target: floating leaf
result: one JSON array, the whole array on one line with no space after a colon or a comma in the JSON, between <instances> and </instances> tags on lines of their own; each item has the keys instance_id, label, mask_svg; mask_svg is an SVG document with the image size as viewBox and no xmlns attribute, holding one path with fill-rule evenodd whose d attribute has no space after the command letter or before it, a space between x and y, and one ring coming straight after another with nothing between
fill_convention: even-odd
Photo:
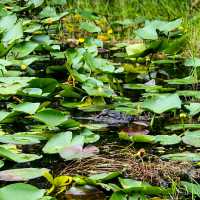
<instances>
[{"instance_id":1,"label":"floating leaf","mask_svg":"<svg viewBox=\"0 0 200 200\"><path fill-rule=\"evenodd\" d=\"M23 163L28 162L42 158L42 156L39 156L35 154L26 154L17 152L17 153L5 148L6 147L2 147L1 145L0 150L0 156L3 157L7 158L14 161L18 163Z\"/></svg>"},{"instance_id":2,"label":"floating leaf","mask_svg":"<svg viewBox=\"0 0 200 200\"><path fill-rule=\"evenodd\" d=\"M126 47L126 51L129 57L130 56L138 56L142 54L146 49L146 47L144 43L139 43L137 44L131 44Z\"/></svg>"},{"instance_id":3,"label":"floating leaf","mask_svg":"<svg viewBox=\"0 0 200 200\"><path fill-rule=\"evenodd\" d=\"M118 172L108 172L110 173L105 173L97 174L90 176L89 175L89 179L93 180L94 181L100 181L101 182L110 180L114 178L115 178L121 174Z\"/></svg>"},{"instance_id":4,"label":"floating leaf","mask_svg":"<svg viewBox=\"0 0 200 200\"><path fill-rule=\"evenodd\" d=\"M17 19L16 15L9 15L2 17L0 20L0 30L7 31L11 30L15 23L16 23Z\"/></svg>"},{"instance_id":5,"label":"floating leaf","mask_svg":"<svg viewBox=\"0 0 200 200\"><path fill-rule=\"evenodd\" d=\"M21 145L36 144L40 143L40 140L39 139L34 137L28 136L17 135L13 134L14 135L4 135L0 136L0 141L1 143L16 144L20 145L21 143Z\"/></svg>"},{"instance_id":6,"label":"floating leaf","mask_svg":"<svg viewBox=\"0 0 200 200\"><path fill-rule=\"evenodd\" d=\"M172 160L179 161L191 161L195 162L196 161L200 161L200 154L198 153L182 152L183 153L168 154L161 156L162 159Z\"/></svg>"},{"instance_id":7,"label":"floating leaf","mask_svg":"<svg viewBox=\"0 0 200 200\"><path fill-rule=\"evenodd\" d=\"M37 48L39 44L35 42L29 41L27 42L25 42L15 45L14 48L12 48L11 52L15 55L16 55L17 58L22 58L28 55L36 49L36 46Z\"/></svg>"},{"instance_id":8,"label":"floating leaf","mask_svg":"<svg viewBox=\"0 0 200 200\"><path fill-rule=\"evenodd\" d=\"M194 90L180 90L176 92L179 96L185 96L188 97L186 96L193 97L199 99L200 99L200 91Z\"/></svg>"},{"instance_id":9,"label":"floating leaf","mask_svg":"<svg viewBox=\"0 0 200 200\"><path fill-rule=\"evenodd\" d=\"M190 58L185 60L184 65L186 66L199 67L200 65L200 58L193 57L195 58Z\"/></svg>"},{"instance_id":10,"label":"floating leaf","mask_svg":"<svg viewBox=\"0 0 200 200\"><path fill-rule=\"evenodd\" d=\"M124 193L125 192L140 192L144 194L151 194L155 195L164 194L168 194L170 193L170 189L163 188L161 187L153 186L147 183L141 181L137 181L132 179L125 179L119 178L120 184L122 185Z\"/></svg>"},{"instance_id":11,"label":"floating leaf","mask_svg":"<svg viewBox=\"0 0 200 200\"><path fill-rule=\"evenodd\" d=\"M155 28L154 28L150 26L144 26L146 27L136 30L135 32L138 37L142 39L155 40L159 39L158 38L158 35Z\"/></svg>"},{"instance_id":12,"label":"floating leaf","mask_svg":"<svg viewBox=\"0 0 200 200\"><path fill-rule=\"evenodd\" d=\"M186 144L197 147L200 147L200 131L198 130L196 131L187 131L185 132L183 137L182 138L183 142Z\"/></svg>"},{"instance_id":13,"label":"floating leaf","mask_svg":"<svg viewBox=\"0 0 200 200\"><path fill-rule=\"evenodd\" d=\"M156 142L155 141L155 136L149 135L145 135L141 132L142 133L138 132L138 134L129 136L128 133L128 132L121 131L119 134L119 138L123 140L127 140L133 142L152 143Z\"/></svg>"},{"instance_id":14,"label":"floating leaf","mask_svg":"<svg viewBox=\"0 0 200 200\"><path fill-rule=\"evenodd\" d=\"M43 189L39 189L34 186L28 184L20 183L15 183L17 184L12 184L5 186L0 189L0 199L3 200L10 200L14 198L16 200L28 200L26 199L33 200L37 200L43 197L45 190Z\"/></svg>"},{"instance_id":15,"label":"floating leaf","mask_svg":"<svg viewBox=\"0 0 200 200\"><path fill-rule=\"evenodd\" d=\"M198 184L196 184L184 181L181 181L181 185L185 187L185 189L187 192L192 194L193 195L200 197L200 185Z\"/></svg>"},{"instance_id":16,"label":"floating leaf","mask_svg":"<svg viewBox=\"0 0 200 200\"><path fill-rule=\"evenodd\" d=\"M44 149L42 149L44 153L52 154L55 153L59 153L62 149L70 144L72 139L72 132L66 131L68 132L58 133L51 138L50 139L43 148Z\"/></svg>"},{"instance_id":17,"label":"floating leaf","mask_svg":"<svg viewBox=\"0 0 200 200\"><path fill-rule=\"evenodd\" d=\"M127 195L125 193L118 191L119 192L114 192L111 196L109 200L127 200Z\"/></svg>"},{"instance_id":18,"label":"floating leaf","mask_svg":"<svg viewBox=\"0 0 200 200\"><path fill-rule=\"evenodd\" d=\"M72 145L69 147L64 148L60 153L60 156L66 160L80 159L94 156L95 154L99 152L98 148L94 146L90 146L83 148L82 149L81 145L76 144L78 145Z\"/></svg>"},{"instance_id":19,"label":"floating leaf","mask_svg":"<svg viewBox=\"0 0 200 200\"><path fill-rule=\"evenodd\" d=\"M200 103L190 103L189 105L185 105L185 106L187 109L188 111L189 109L189 115L192 116L196 115L196 114L200 113Z\"/></svg>"},{"instance_id":20,"label":"floating leaf","mask_svg":"<svg viewBox=\"0 0 200 200\"><path fill-rule=\"evenodd\" d=\"M168 83L168 84L179 85L195 84L199 83L199 80L194 77L190 76L186 76L188 77L177 79L179 78L166 80L164 81Z\"/></svg>"},{"instance_id":21,"label":"floating leaf","mask_svg":"<svg viewBox=\"0 0 200 200\"><path fill-rule=\"evenodd\" d=\"M22 24L20 22L16 24L10 29L9 30L9 31L5 33L2 39L3 44L6 46L12 43L18 39L22 38L23 36Z\"/></svg>"},{"instance_id":22,"label":"floating leaf","mask_svg":"<svg viewBox=\"0 0 200 200\"><path fill-rule=\"evenodd\" d=\"M101 29L97 26L94 24L90 22L83 22L80 24L80 28L87 31L92 33L97 32L101 32Z\"/></svg>"},{"instance_id":23,"label":"floating leaf","mask_svg":"<svg viewBox=\"0 0 200 200\"><path fill-rule=\"evenodd\" d=\"M49 78L36 78L32 80L29 83L29 87L32 88L38 88L42 90L42 94L43 93L47 95L53 92L54 92L55 89L57 85L57 81L55 79Z\"/></svg>"},{"instance_id":24,"label":"floating leaf","mask_svg":"<svg viewBox=\"0 0 200 200\"><path fill-rule=\"evenodd\" d=\"M165 126L165 130L166 129L173 131L179 130L190 129L200 129L200 124L173 124L171 125Z\"/></svg>"},{"instance_id":25,"label":"floating leaf","mask_svg":"<svg viewBox=\"0 0 200 200\"><path fill-rule=\"evenodd\" d=\"M87 143L93 143L99 140L100 138L100 136L99 135L94 133L90 130L86 128L85 128L81 134L82 135L84 136L84 142Z\"/></svg>"},{"instance_id":26,"label":"floating leaf","mask_svg":"<svg viewBox=\"0 0 200 200\"><path fill-rule=\"evenodd\" d=\"M16 111L22 112L30 114L34 114L36 112L40 105L40 103L36 103L27 102L23 103L13 106L13 110Z\"/></svg>"},{"instance_id":27,"label":"floating leaf","mask_svg":"<svg viewBox=\"0 0 200 200\"><path fill-rule=\"evenodd\" d=\"M143 108L147 109L156 113L160 114L169 110L176 109L178 108L179 110L181 107L181 101L177 94L164 94L156 96L149 98L147 98L143 103Z\"/></svg>"},{"instance_id":28,"label":"floating leaf","mask_svg":"<svg viewBox=\"0 0 200 200\"><path fill-rule=\"evenodd\" d=\"M174 134L172 135L156 135L155 138L155 142L158 142L162 145L172 145L177 144L181 142L181 137Z\"/></svg>"},{"instance_id":29,"label":"floating leaf","mask_svg":"<svg viewBox=\"0 0 200 200\"><path fill-rule=\"evenodd\" d=\"M48 169L42 168L22 168L18 169L12 169L8 170L0 171L0 180L3 181L26 181L37 178L43 176L43 173L47 171L48 171Z\"/></svg>"},{"instance_id":30,"label":"floating leaf","mask_svg":"<svg viewBox=\"0 0 200 200\"><path fill-rule=\"evenodd\" d=\"M68 116L67 116L63 113L57 110L53 109L49 109L51 108L47 109L46 109L39 112L34 115L33 117L38 120L42 122L51 127L57 126L68 120Z\"/></svg>"}]
</instances>

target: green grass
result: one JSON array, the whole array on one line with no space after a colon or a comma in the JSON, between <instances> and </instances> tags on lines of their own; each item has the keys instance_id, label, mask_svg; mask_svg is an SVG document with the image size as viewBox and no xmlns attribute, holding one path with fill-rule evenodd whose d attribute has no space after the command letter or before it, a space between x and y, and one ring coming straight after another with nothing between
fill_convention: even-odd
<instances>
[{"instance_id":1,"label":"green grass","mask_svg":"<svg viewBox=\"0 0 200 200\"><path fill-rule=\"evenodd\" d=\"M68 0L68 6L70 7L83 9L91 11L101 16L105 16L110 24L111 23L117 20L132 19L139 18L152 19L171 20L179 18L183 18L183 27L188 35L189 41L185 53L190 56L197 56L200 52L200 16L199 12L200 8L196 7L193 10L191 6L193 1L194 0L121 0L123 1L115 0ZM134 33L134 26L133 29L126 29L122 31L119 34L117 38L118 40L121 36L121 39L133 39L134 37L133 31Z\"/></svg>"},{"instance_id":2,"label":"green grass","mask_svg":"<svg viewBox=\"0 0 200 200\"><path fill-rule=\"evenodd\" d=\"M105 15L109 17L111 19L117 19L134 18L139 16L143 16L149 19L156 19L154 18L166 19L170 20L176 18L182 17L186 17L187 16L189 11L190 5L188 0L121 0L123 1L115 0L77 0L75 1L71 0L70 5L73 5L73 7L90 10L99 14Z\"/></svg>"}]
</instances>

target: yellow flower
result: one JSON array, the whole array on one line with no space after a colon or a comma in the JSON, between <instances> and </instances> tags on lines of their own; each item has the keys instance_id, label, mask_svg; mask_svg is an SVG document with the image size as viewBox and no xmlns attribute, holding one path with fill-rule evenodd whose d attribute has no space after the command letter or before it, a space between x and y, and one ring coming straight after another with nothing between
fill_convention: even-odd
<instances>
[{"instance_id":1,"label":"yellow flower","mask_svg":"<svg viewBox=\"0 0 200 200\"><path fill-rule=\"evenodd\" d=\"M97 36L98 39L103 41L107 41L109 39L107 35L101 34Z\"/></svg>"},{"instance_id":2,"label":"yellow flower","mask_svg":"<svg viewBox=\"0 0 200 200\"><path fill-rule=\"evenodd\" d=\"M113 30L111 28L107 30L107 34L112 34L113 32Z\"/></svg>"},{"instance_id":3,"label":"yellow flower","mask_svg":"<svg viewBox=\"0 0 200 200\"><path fill-rule=\"evenodd\" d=\"M188 118L187 117L186 113L180 113L179 117L182 119Z\"/></svg>"},{"instance_id":4,"label":"yellow flower","mask_svg":"<svg viewBox=\"0 0 200 200\"><path fill-rule=\"evenodd\" d=\"M22 69L20 70L24 70L29 66L25 64L21 64L20 68Z\"/></svg>"},{"instance_id":5,"label":"yellow flower","mask_svg":"<svg viewBox=\"0 0 200 200\"><path fill-rule=\"evenodd\" d=\"M79 43L84 43L85 39L84 38L80 38L78 39Z\"/></svg>"}]
</instances>

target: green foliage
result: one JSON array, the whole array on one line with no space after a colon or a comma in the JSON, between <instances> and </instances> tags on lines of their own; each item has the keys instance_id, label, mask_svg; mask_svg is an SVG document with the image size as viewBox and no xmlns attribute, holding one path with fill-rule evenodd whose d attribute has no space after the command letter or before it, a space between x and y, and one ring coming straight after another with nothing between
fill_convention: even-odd
<instances>
[{"instance_id":1,"label":"green foliage","mask_svg":"<svg viewBox=\"0 0 200 200\"><path fill-rule=\"evenodd\" d=\"M146 182L122 177L127 173L126 164L118 172L118 161L116 165L117 171L110 172L109 166L99 163L99 159L106 155L107 143L116 142L114 149L121 145L127 146L127 141L134 143L134 147L137 151L137 143L149 143L150 147L166 146L166 155L161 155L161 159L196 162L200 160L198 153L184 152L169 154L167 145L173 145L181 143L187 149L186 144L199 148L199 126L198 122L200 94L192 89L197 87L199 80L199 58L193 56L187 57L182 55L183 50L188 46L188 34L185 34L185 15L176 13L177 9L187 9L187 3L174 1L166 3L166 0L160 2L160 9L154 9L155 1L148 1L140 2L136 0L129 2L93 1L92 6L101 5L93 10L81 9L83 1L50 0L52 1L37 0L19 1L3 0L0 4L0 137L0 168L0 179L6 182L1 185L0 192L0 199L8 200L14 197L18 200L52 200L56 198L45 196L45 192L54 196L65 192L74 180L76 184L97 186L113 192L110 200L122 200L147 199L157 196L167 197L174 194L171 188L154 186ZM54 178L44 166L53 169L52 173L59 173L62 169L57 167L64 162L71 171L69 164L81 163L94 156L102 173L96 173L95 165L89 177L59 175ZM7 185L8 181L18 181L23 182L44 176L51 185L50 189L46 191L24 183ZM167 21L163 18L152 20L151 12L169 16L173 21ZM139 162L145 162L149 155L147 150L144 161L140 151L132 156ZM119 15L124 15L128 17L113 16L115 12L110 12L108 16L102 16L103 11L112 9ZM118 12L122 5L132 10L125 13ZM119 131L119 138L126 141L118 141L114 135ZM104 109L115 111L110 113L100 112ZM191 185L183 184L191 193ZM121 42L116 41L119 37L127 39ZM93 118L99 119L97 124L93 123ZM185 130L182 135L176 130ZM137 13L142 13L142 17L136 17ZM121 121L125 123L113 123L113 121ZM99 131L106 131L103 135ZM96 146L92 145L100 140ZM60 158L52 154L59 154ZM188 98L182 97L192 97L192 101ZM112 158L115 163L115 155ZM198 196L197 192L192 193Z\"/></svg>"}]
</instances>

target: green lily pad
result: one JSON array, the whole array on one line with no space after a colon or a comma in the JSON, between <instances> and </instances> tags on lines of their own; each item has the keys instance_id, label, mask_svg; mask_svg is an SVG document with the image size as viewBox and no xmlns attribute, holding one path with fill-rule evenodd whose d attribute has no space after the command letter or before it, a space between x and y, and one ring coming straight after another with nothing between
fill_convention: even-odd
<instances>
[{"instance_id":1,"label":"green lily pad","mask_svg":"<svg viewBox=\"0 0 200 200\"><path fill-rule=\"evenodd\" d=\"M155 138L155 142L158 142L162 145L172 145L177 144L181 142L181 137L174 134L172 135L156 135Z\"/></svg>"},{"instance_id":2,"label":"green lily pad","mask_svg":"<svg viewBox=\"0 0 200 200\"><path fill-rule=\"evenodd\" d=\"M39 44L35 42L30 41L26 42L23 42L14 46L14 49L13 47L10 53L14 53L12 54L17 55L17 58L22 58L28 55L32 52L37 48Z\"/></svg>"},{"instance_id":3,"label":"green lily pad","mask_svg":"<svg viewBox=\"0 0 200 200\"><path fill-rule=\"evenodd\" d=\"M200 154L198 153L183 152L181 153L168 154L161 156L161 159L173 160L178 161L191 161L195 162L196 161L200 161Z\"/></svg>"},{"instance_id":4,"label":"green lily pad","mask_svg":"<svg viewBox=\"0 0 200 200\"><path fill-rule=\"evenodd\" d=\"M34 114L36 112L40 105L40 103L36 103L27 102L23 103L13 106L13 110L16 111L22 112L30 114Z\"/></svg>"},{"instance_id":5,"label":"green lily pad","mask_svg":"<svg viewBox=\"0 0 200 200\"><path fill-rule=\"evenodd\" d=\"M12 169L8 170L0 171L0 180L3 181L26 181L37 178L43 176L44 173L50 170L43 168L22 168L18 169Z\"/></svg>"},{"instance_id":6,"label":"green lily pad","mask_svg":"<svg viewBox=\"0 0 200 200\"><path fill-rule=\"evenodd\" d=\"M129 137L128 132L121 131L120 133L119 131L119 137L120 139L129 141L134 142L149 143L154 143L155 141L155 136L150 135L138 134L130 136Z\"/></svg>"},{"instance_id":7,"label":"green lily pad","mask_svg":"<svg viewBox=\"0 0 200 200\"><path fill-rule=\"evenodd\" d=\"M181 107L181 101L177 94L163 94L149 98L146 99L143 103L143 108L147 109L156 113L160 114L167 111L174 109L180 109Z\"/></svg>"},{"instance_id":8,"label":"green lily pad","mask_svg":"<svg viewBox=\"0 0 200 200\"><path fill-rule=\"evenodd\" d=\"M39 112L34 115L33 117L38 120L46 124L47 126L52 127L57 126L68 120L68 116L61 112L57 110L53 109L49 109L51 108L47 109L46 109Z\"/></svg>"},{"instance_id":9,"label":"green lily pad","mask_svg":"<svg viewBox=\"0 0 200 200\"><path fill-rule=\"evenodd\" d=\"M140 181L138 181L131 179L125 179L119 178L120 183L122 186L124 192L140 192L144 194L151 194L156 195L165 194L169 194L171 190L169 189L164 188L150 185L150 184Z\"/></svg>"},{"instance_id":10,"label":"green lily pad","mask_svg":"<svg viewBox=\"0 0 200 200\"><path fill-rule=\"evenodd\" d=\"M167 84L180 85L195 84L199 83L199 80L191 76L187 76L187 77L180 79L176 78L178 79L175 79L165 80L165 82L169 83Z\"/></svg>"},{"instance_id":11,"label":"green lily pad","mask_svg":"<svg viewBox=\"0 0 200 200\"><path fill-rule=\"evenodd\" d=\"M99 152L98 148L94 146L88 146L84 148L83 149L84 141L84 136L80 135L76 135L72 140L70 144L65 147L59 152L60 156L66 160L80 159L93 156L97 153Z\"/></svg>"},{"instance_id":12,"label":"green lily pad","mask_svg":"<svg viewBox=\"0 0 200 200\"><path fill-rule=\"evenodd\" d=\"M23 31L21 22L19 22L17 23L3 35L2 41L4 45L5 46L6 46L14 42L18 39L22 38L23 36Z\"/></svg>"},{"instance_id":13,"label":"green lily pad","mask_svg":"<svg viewBox=\"0 0 200 200\"><path fill-rule=\"evenodd\" d=\"M184 181L181 181L181 185L184 186L187 193L191 193L193 197L193 195L200 197L200 185L198 184L196 184Z\"/></svg>"},{"instance_id":14,"label":"green lily pad","mask_svg":"<svg viewBox=\"0 0 200 200\"><path fill-rule=\"evenodd\" d=\"M42 158L42 156L39 156L35 154L28 154L17 152L15 152L11 150L4 147L0 146L0 156L6 158L7 158L18 163L23 163L32 161Z\"/></svg>"},{"instance_id":15,"label":"green lily pad","mask_svg":"<svg viewBox=\"0 0 200 200\"><path fill-rule=\"evenodd\" d=\"M185 60L184 65L186 66L199 67L200 65L200 59L195 57L196 58L190 58Z\"/></svg>"},{"instance_id":16,"label":"green lily pad","mask_svg":"<svg viewBox=\"0 0 200 200\"><path fill-rule=\"evenodd\" d=\"M183 142L186 144L196 147L200 147L200 131L198 130L196 131L187 131L185 132L183 137L182 138Z\"/></svg>"},{"instance_id":17,"label":"green lily pad","mask_svg":"<svg viewBox=\"0 0 200 200\"><path fill-rule=\"evenodd\" d=\"M110 180L114 178L115 178L121 174L118 172L108 172L110 173L105 173L97 174L90 176L89 175L89 179L93 180L94 181L100 181L101 182Z\"/></svg>"},{"instance_id":18,"label":"green lily pad","mask_svg":"<svg viewBox=\"0 0 200 200\"><path fill-rule=\"evenodd\" d=\"M200 124L171 124L173 125L169 125L165 126L165 129L173 131L179 130L190 129L200 129Z\"/></svg>"},{"instance_id":19,"label":"green lily pad","mask_svg":"<svg viewBox=\"0 0 200 200\"><path fill-rule=\"evenodd\" d=\"M44 196L45 190L43 189L39 189L34 186L28 184L20 183L15 183L17 184L12 184L5 186L0 189L0 199L3 200L10 200L14 198L16 200L28 200L26 199L33 200L38 200Z\"/></svg>"},{"instance_id":20,"label":"green lily pad","mask_svg":"<svg viewBox=\"0 0 200 200\"><path fill-rule=\"evenodd\" d=\"M200 103L190 103L189 105L185 105L186 109L189 110L189 115L192 116L196 115L196 114L200 113Z\"/></svg>"},{"instance_id":21,"label":"green lily pad","mask_svg":"<svg viewBox=\"0 0 200 200\"><path fill-rule=\"evenodd\" d=\"M13 144L24 145L36 144L40 143L40 140L37 138L29 136L15 135L15 134L13 135L4 135L0 136L0 142L3 143Z\"/></svg>"},{"instance_id":22,"label":"green lily pad","mask_svg":"<svg viewBox=\"0 0 200 200\"><path fill-rule=\"evenodd\" d=\"M183 96L188 97L186 96L193 97L199 99L200 99L200 91L194 90L180 90L175 92L180 96Z\"/></svg>"},{"instance_id":23,"label":"green lily pad","mask_svg":"<svg viewBox=\"0 0 200 200\"><path fill-rule=\"evenodd\" d=\"M96 25L90 22L83 22L80 24L80 28L87 31L92 33L97 32L101 32L101 31L100 27L96 26Z\"/></svg>"},{"instance_id":24,"label":"green lily pad","mask_svg":"<svg viewBox=\"0 0 200 200\"><path fill-rule=\"evenodd\" d=\"M131 44L126 47L126 51L129 57L130 56L138 56L143 53L146 49L146 47L144 43L139 43L137 44Z\"/></svg>"},{"instance_id":25,"label":"green lily pad","mask_svg":"<svg viewBox=\"0 0 200 200\"><path fill-rule=\"evenodd\" d=\"M51 154L58 153L65 147L69 145L71 143L72 137L72 132L68 131L66 132L58 133L51 138L50 139L43 148L42 151L45 153Z\"/></svg>"},{"instance_id":26,"label":"green lily pad","mask_svg":"<svg viewBox=\"0 0 200 200\"><path fill-rule=\"evenodd\" d=\"M81 135L85 136L84 137L84 142L87 143L92 143L97 142L100 138L101 137L97 134L93 133L90 129L84 128L82 132L81 131Z\"/></svg>"},{"instance_id":27,"label":"green lily pad","mask_svg":"<svg viewBox=\"0 0 200 200\"><path fill-rule=\"evenodd\" d=\"M109 200L127 200L127 194L124 193L120 191L116 191L118 192L114 192L111 196Z\"/></svg>"}]
</instances>

